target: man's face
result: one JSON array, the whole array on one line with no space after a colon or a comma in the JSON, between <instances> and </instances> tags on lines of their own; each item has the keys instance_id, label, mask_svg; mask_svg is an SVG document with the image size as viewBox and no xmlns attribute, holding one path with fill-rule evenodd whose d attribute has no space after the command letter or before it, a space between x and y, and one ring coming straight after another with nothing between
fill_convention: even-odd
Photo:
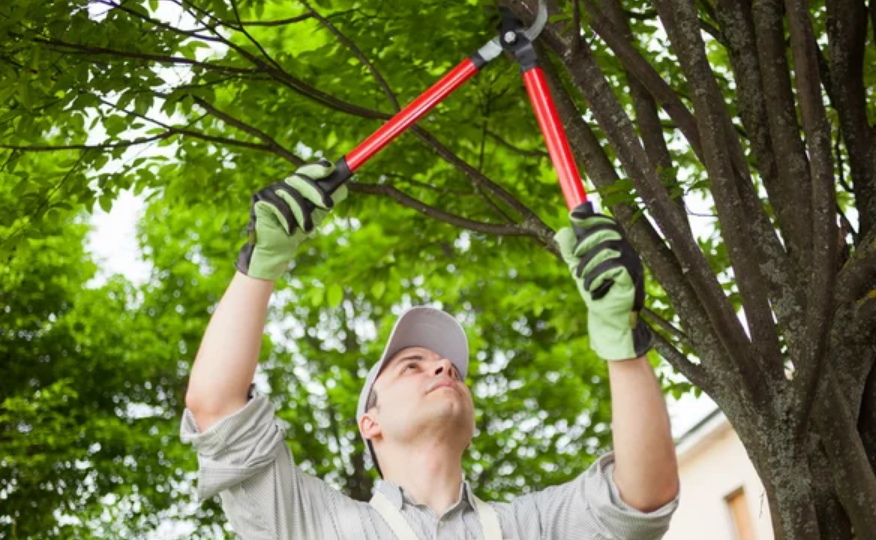
<instances>
[{"instance_id":1,"label":"man's face","mask_svg":"<svg viewBox=\"0 0 876 540\"><path fill-rule=\"evenodd\" d=\"M387 363L375 383L374 388L378 396L377 405L365 415L378 424L379 436L385 441L394 441L402 444L432 432L442 437L458 438L460 443L468 446L474 431L474 410L471 392L450 360L428 349L420 347L411 347L398 352ZM364 432L369 436L368 429L364 428Z\"/></svg>"}]
</instances>

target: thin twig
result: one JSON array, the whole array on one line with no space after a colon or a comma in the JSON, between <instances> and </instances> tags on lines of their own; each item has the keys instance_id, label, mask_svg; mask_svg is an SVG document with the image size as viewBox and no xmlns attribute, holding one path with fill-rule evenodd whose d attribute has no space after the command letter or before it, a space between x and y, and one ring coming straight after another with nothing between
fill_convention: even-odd
<instances>
[{"instance_id":1,"label":"thin twig","mask_svg":"<svg viewBox=\"0 0 876 540\"><path fill-rule=\"evenodd\" d=\"M262 140L270 147L274 148L277 154L296 166L300 166L304 164L304 160L280 144L274 139L264 132L253 126L233 117L226 113L221 111L205 100L199 97L192 95L194 102L214 116L222 121Z\"/></svg>"},{"instance_id":2,"label":"thin twig","mask_svg":"<svg viewBox=\"0 0 876 540\"><path fill-rule=\"evenodd\" d=\"M685 342L689 346L691 346L689 338L686 333L650 309L646 307L642 309L642 314L646 315L649 320L655 323L662 328L673 335L675 337Z\"/></svg>"},{"instance_id":3,"label":"thin twig","mask_svg":"<svg viewBox=\"0 0 876 540\"><path fill-rule=\"evenodd\" d=\"M258 41L247 31L245 27L241 25L239 30L261 53L266 60L275 66L279 71L286 72L275 59L271 56L268 53ZM237 5L237 0L230 0L231 5L236 19L240 26L241 21ZM210 17L209 13L206 14Z\"/></svg>"},{"instance_id":4,"label":"thin twig","mask_svg":"<svg viewBox=\"0 0 876 540\"><path fill-rule=\"evenodd\" d=\"M502 146L514 151L525 157L535 157L549 159L549 154L545 151L536 149L532 150L521 149L521 148L515 146L495 133L488 130L487 135Z\"/></svg>"},{"instance_id":5,"label":"thin twig","mask_svg":"<svg viewBox=\"0 0 876 540\"><path fill-rule=\"evenodd\" d=\"M79 166L88 153L90 149L85 149L71 168L67 172L61 180L46 196L35 210L28 217L27 222L21 225L6 238L0 241L0 245L5 244L14 238L23 231L27 229L32 224L33 220L49 202L54 194L63 186L73 173Z\"/></svg>"},{"instance_id":6,"label":"thin twig","mask_svg":"<svg viewBox=\"0 0 876 540\"><path fill-rule=\"evenodd\" d=\"M372 75L391 103L395 111L401 110L400 105L395 95L387 82L374 65L356 45L352 40L347 37L333 24L326 18L322 16L305 0L299 1L308 9L313 16L345 45L346 45Z\"/></svg>"},{"instance_id":7,"label":"thin twig","mask_svg":"<svg viewBox=\"0 0 876 540\"><path fill-rule=\"evenodd\" d=\"M185 30L168 24L156 19L147 16L123 5L109 0L96 0L97 3L109 6L114 9L118 9L127 13L130 15L145 21L157 27L166 29L179 34L205 41L219 43L225 43L222 38L207 36L200 34L198 30Z\"/></svg>"},{"instance_id":8,"label":"thin twig","mask_svg":"<svg viewBox=\"0 0 876 540\"><path fill-rule=\"evenodd\" d=\"M16 145L0 144L0 149L8 149L29 152L47 152L69 150L102 150L116 148L123 148L156 141L166 139L178 133L172 130L167 132L153 136L145 137L127 141L122 141L115 143L105 143L89 145L85 144L61 145Z\"/></svg>"},{"instance_id":9,"label":"thin twig","mask_svg":"<svg viewBox=\"0 0 876 540\"><path fill-rule=\"evenodd\" d=\"M840 185L848 193L853 193L845 178L844 167L844 163L841 148L841 135L837 134L834 145L834 149L838 173L837 180ZM849 230L853 240L853 245L857 246L859 242L859 237L857 232L848 219L837 200L837 211L843 223L843 226Z\"/></svg>"},{"instance_id":10,"label":"thin twig","mask_svg":"<svg viewBox=\"0 0 876 540\"><path fill-rule=\"evenodd\" d=\"M477 168L479 172L483 173L483 168L485 156L485 149L488 129L488 125L490 110L490 97L488 96L485 105L484 115L485 119L483 124L478 159L478 164ZM488 206L508 223L514 223L514 220L486 194L480 186L476 184L475 188L482 199L486 202Z\"/></svg>"},{"instance_id":11,"label":"thin twig","mask_svg":"<svg viewBox=\"0 0 876 540\"><path fill-rule=\"evenodd\" d=\"M373 176L378 178L382 177L391 178L408 183L415 186L420 187L444 194L466 196L475 196L478 194L473 191L466 191L440 187L426 182L419 181L402 174L388 172L378 173L356 173L360 179Z\"/></svg>"},{"instance_id":12,"label":"thin twig","mask_svg":"<svg viewBox=\"0 0 876 540\"><path fill-rule=\"evenodd\" d=\"M262 27L282 26L299 22L312 18L312 14L309 13L284 19L268 21L247 21L237 20L237 24L241 27L245 26ZM235 27L229 23L223 21L223 25L236 29L240 28Z\"/></svg>"},{"instance_id":13,"label":"thin twig","mask_svg":"<svg viewBox=\"0 0 876 540\"><path fill-rule=\"evenodd\" d=\"M368 184L357 182L349 184L350 191L360 193L387 196L405 206L418 211L429 217L448 223L457 227L483 233L504 236L533 236L528 230L516 225L499 225L475 221L449 213L426 204L402 192L393 186Z\"/></svg>"},{"instance_id":14,"label":"thin twig","mask_svg":"<svg viewBox=\"0 0 876 540\"><path fill-rule=\"evenodd\" d=\"M674 368L690 380L693 384L702 389L708 389L709 378L702 365L693 363L670 342L661 334L654 332L655 344L655 348L662 357Z\"/></svg>"}]
</instances>

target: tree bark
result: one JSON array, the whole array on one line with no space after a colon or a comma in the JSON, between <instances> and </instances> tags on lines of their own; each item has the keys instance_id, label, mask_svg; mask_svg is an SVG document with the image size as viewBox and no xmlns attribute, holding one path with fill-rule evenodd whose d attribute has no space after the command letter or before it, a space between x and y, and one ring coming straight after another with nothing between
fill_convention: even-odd
<instances>
[{"instance_id":1,"label":"tree bark","mask_svg":"<svg viewBox=\"0 0 876 540\"><path fill-rule=\"evenodd\" d=\"M822 540L816 511L811 483L811 475L804 447L795 438L794 432L784 425L773 423L773 429L769 434L768 450L761 455L752 456L766 489L770 504L771 514L776 540Z\"/></svg>"},{"instance_id":2,"label":"tree bark","mask_svg":"<svg viewBox=\"0 0 876 540\"><path fill-rule=\"evenodd\" d=\"M856 204L860 217L859 229L861 234L868 234L876 221L876 148L867 119L867 102L863 76L865 46L867 35L867 8L863 0L828 0L827 4L830 65L833 84L833 100L839 116L841 129L848 153L853 182Z\"/></svg>"}]
</instances>

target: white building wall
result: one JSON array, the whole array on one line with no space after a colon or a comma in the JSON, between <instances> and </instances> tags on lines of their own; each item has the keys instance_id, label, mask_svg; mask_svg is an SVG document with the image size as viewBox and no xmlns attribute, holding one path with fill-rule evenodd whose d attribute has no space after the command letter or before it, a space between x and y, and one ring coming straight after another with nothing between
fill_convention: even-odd
<instances>
[{"instance_id":1,"label":"white building wall","mask_svg":"<svg viewBox=\"0 0 876 540\"><path fill-rule=\"evenodd\" d=\"M726 499L741 487L744 491L753 528L755 540L773 540L769 508L764 489L738 437L723 415L719 413L683 438L677 446L681 487L680 503L669 530L664 540L739 540Z\"/></svg>"}]
</instances>

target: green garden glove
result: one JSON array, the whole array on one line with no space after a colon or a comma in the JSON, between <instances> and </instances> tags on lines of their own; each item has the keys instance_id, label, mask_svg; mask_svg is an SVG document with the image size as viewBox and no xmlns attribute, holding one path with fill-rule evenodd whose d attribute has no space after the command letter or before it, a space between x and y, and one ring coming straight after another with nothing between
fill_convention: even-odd
<instances>
[{"instance_id":1,"label":"green garden glove","mask_svg":"<svg viewBox=\"0 0 876 540\"><path fill-rule=\"evenodd\" d=\"M590 203L584 203L570 213L571 228L562 228L555 236L563 257L570 269L588 309L588 328L591 347L602 358L609 361L634 359L644 355L653 345L654 337L649 327L638 316L644 304L644 270L640 258L625 238L618 222L608 216L594 213Z\"/></svg>"},{"instance_id":2,"label":"green garden glove","mask_svg":"<svg viewBox=\"0 0 876 540\"><path fill-rule=\"evenodd\" d=\"M315 230L335 204L346 198L347 188L342 184L330 197L316 180L329 176L335 168L326 160L304 165L289 177L264 188L253 195L248 228L249 240L242 248L235 264L238 271L254 278L273 281L279 278L290 264L299 245Z\"/></svg>"}]
</instances>

